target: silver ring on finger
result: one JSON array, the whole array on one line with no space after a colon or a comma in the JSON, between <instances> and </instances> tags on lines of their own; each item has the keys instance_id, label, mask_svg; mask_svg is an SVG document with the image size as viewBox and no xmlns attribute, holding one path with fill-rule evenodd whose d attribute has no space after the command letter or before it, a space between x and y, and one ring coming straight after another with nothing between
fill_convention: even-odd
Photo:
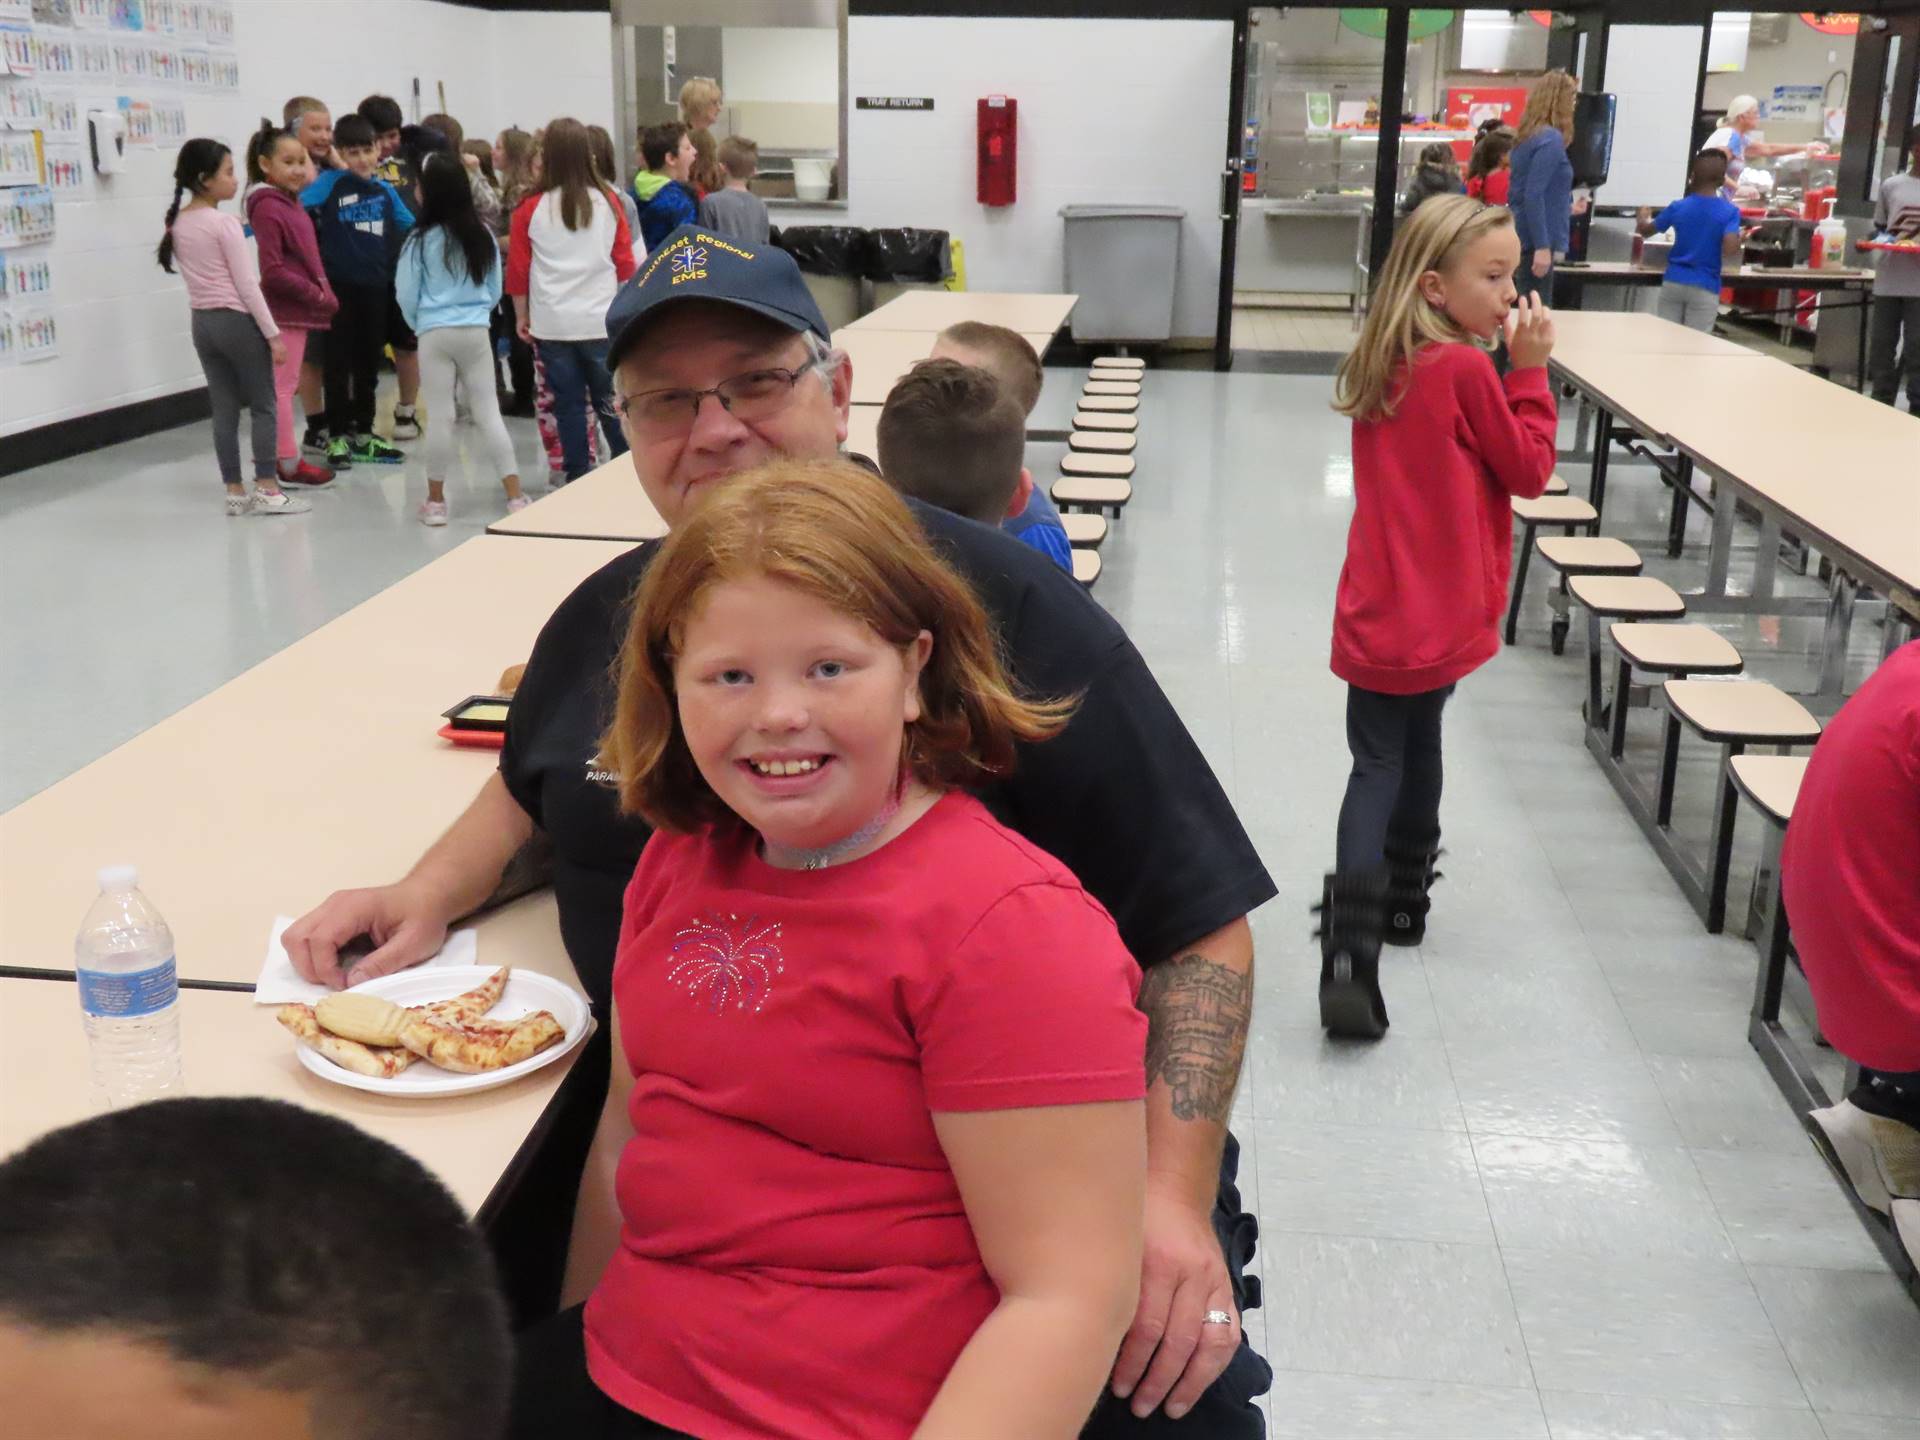
<instances>
[{"instance_id":1,"label":"silver ring on finger","mask_svg":"<svg viewBox=\"0 0 1920 1440\"><path fill-rule=\"evenodd\" d=\"M1235 1317L1231 1311L1216 1309L1205 1312L1202 1318L1202 1323L1208 1325L1226 1325L1230 1326L1235 1323Z\"/></svg>"}]
</instances>

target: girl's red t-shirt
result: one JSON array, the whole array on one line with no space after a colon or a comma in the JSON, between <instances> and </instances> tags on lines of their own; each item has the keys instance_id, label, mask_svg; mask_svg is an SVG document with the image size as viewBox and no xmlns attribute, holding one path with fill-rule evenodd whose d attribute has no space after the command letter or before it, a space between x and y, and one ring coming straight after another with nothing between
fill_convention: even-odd
<instances>
[{"instance_id":1,"label":"girl's red t-shirt","mask_svg":"<svg viewBox=\"0 0 1920 1440\"><path fill-rule=\"evenodd\" d=\"M618 1163L621 1244L585 1310L588 1367L600 1390L633 1412L709 1439L910 1436L963 1346L998 1302L932 1123L932 1113L1135 1100L1144 1096L1145 1017L1134 1006L1140 975L1106 912L1061 864L998 823L975 798L951 792L897 839L862 859L810 873L772 868L749 831L653 836L628 887L613 980L622 1049L636 1077L629 1111L635 1134Z\"/></svg>"}]
</instances>

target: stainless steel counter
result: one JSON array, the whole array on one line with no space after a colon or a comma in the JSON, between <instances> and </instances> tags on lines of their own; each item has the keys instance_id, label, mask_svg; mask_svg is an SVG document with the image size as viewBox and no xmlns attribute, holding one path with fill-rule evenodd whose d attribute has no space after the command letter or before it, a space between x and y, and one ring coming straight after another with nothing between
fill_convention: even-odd
<instances>
[{"instance_id":1,"label":"stainless steel counter","mask_svg":"<svg viewBox=\"0 0 1920 1440\"><path fill-rule=\"evenodd\" d=\"M1362 288L1361 257L1365 254L1372 209L1371 196L1332 195L1320 197L1252 198L1243 201L1236 260L1235 290L1322 295L1353 296Z\"/></svg>"}]
</instances>

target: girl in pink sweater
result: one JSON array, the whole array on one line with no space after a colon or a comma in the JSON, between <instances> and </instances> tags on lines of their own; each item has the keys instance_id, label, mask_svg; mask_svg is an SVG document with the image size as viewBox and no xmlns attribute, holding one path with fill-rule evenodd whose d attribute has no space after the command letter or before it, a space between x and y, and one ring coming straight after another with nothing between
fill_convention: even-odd
<instances>
[{"instance_id":1,"label":"girl in pink sweater","mask_svg":"<svg viewBox=\"0 0 1920 1440\"><path fill-rule=\"evenodd\" d=\"M302 141L292 132L265 121L247 146L247 172L252 186L243 202L259 254L260 286L284 344L285 357L274 366L274 381L278 468L282 482L312 487L326 486L334 478L331 469L301 460L292 407L310 332L325 332L339 303L324 273L313 223L297 197L313 177L312 161Z\"/></svg>"},{"instance_id":2,"label":"girl in pink sweater","mask_svg":"<svg viewBox=\"0 0 1920 1440\"><path fill-rule=\"evenodd\" d=\"M173 274L176 260L186 284L192 315L191 336L206 375L212 408L215 451L226 492L225 509L229 516L273 516L305 513L311 504L281 492L276 461L273 367L286 357L286 346L264 299L239 219L218 210L219 203L236 195L238 184L229 147L211 138L194 138L182 145L175 167L175 189L156 257L162 268ZM238 413L243 403L251 410L255 489L249 496L241 475L238 438Z\"/></svg>"}]
</instances>

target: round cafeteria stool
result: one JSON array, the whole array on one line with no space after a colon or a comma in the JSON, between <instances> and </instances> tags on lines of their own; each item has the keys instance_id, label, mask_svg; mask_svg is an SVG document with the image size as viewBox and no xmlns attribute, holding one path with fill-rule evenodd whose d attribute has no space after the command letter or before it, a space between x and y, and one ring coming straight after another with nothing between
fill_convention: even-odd
<instances>
[{"instance_id":1,"label":"round cafeteria stool","mask_svg":"<svg viewBox=\"0 0 1920 1440\"><path fill-rule=\"evenodd\" d=\"M1815 744L1821 732L1820 722L1794 697L1767 682L1748 679L1720 680L1671 680L1664 684L1671 749L1677 752L1678 729L1682 725L1723 748L1710 843L1710 863L1703 918L1710 934L1723 931L1737 794L1730 763L1751 745L1772 745L1784 752L1790 746ZM1670 819L1673 779L1668 766L1662 764L1662 813Z\"/></svg>"},{"instance_id":2,"label":"round cafeteria stool","mask_svg":"<svg viewBox=\"0 0 1920 1440\"><path fill-rule=\"evenodd\" d=\"M1588 502L1570 496L1544 497L1530 499L1515 497L1509 501L1513 518L1521 522L1523 530L1511 586L1511 596L1504 634L1505 644L1516 644L1518 618L1523 601L1525 586L1538 531L1542 526L1562 528L1569 537L1578 528L1596 523L1599 513ZM1555 653L1560 653L1561 646L1555 646Z\"/></svg>"},{"instance_id":3,"label":"round cafeteria stool","mask_svg":"<svg viewBox=\"0 0 1920 1440\"><path fill-rule=\"evenodd\" d=\"M1109 530L1108 522L1103 515L1069 512L1061 515L1061 523L1071 546L1097 549L1107 537Z\"/></svg>"},{"instance_id":4,"label":"round cafeteria stool","mask_svg":"<svg viewBox=\"0 0 1920 1440\"><path fill-rule=\"evenodd\" d=\"M1620 699L1630 695L1632 671L1680 679L1692 675L1731 675L1741 673L1745 664L1738 650L1720 633L1698 622L1665 622L1617 621L1608 628L1618 661L1612 700L1610 754L1618 761L1624 754L1626 707Z\"/></svg>"},{"instance_id":5,"label":"round cafeteria stool","mask_svg":"<svg viewBox=\"0 0 1920 1440\"><path fill-rule=\"evenodd\" d=\"M1138 375L1146 369L1146 361L1140 357L1102 356L1093 358L1091 365L1094 370L1108 370Z\"/></svg>"},{"instance_id":6,"label":"round cafeteria stool","mask_svg":"<svg viewBox=\"0 0 1920 1440\"><path fill-rule=\"evenodd\" d=\"M1135 473L1136 462L1133 456L1092 453L1071 452L1061 457L1060 468L1063 475L1129 478Z\"/></svg>"},{"instance_id":7,"label":"round cafeteria stool","mask_svg":"<svg viewBox=\"0 0 1920 1440\"><path fill-rule=\"evenodd\" d=\"M1137 396L1126 396L1086 393L1080 398L1079 407L1080 411L1110 412L1126 414L1132 414L1138 410L1139 400Z\"/></svg>"},{"instance_id":8,"label":"round cafeteria stool","mask_svg":"<svg viewBox=\"0 0 1920 1440\"><path fill-rule=\"evenodd\" d=\"M1102 558L1095 552L1089 549L1075 549L1072 553L1072 571L1074 579L1084 588L1091 589L1102 571Z\"/></svg>"},{"instance_id":9,"label":"round cafeteria stool","mask_svg":"<svg viewBox=\"0 0 1920 1440\"><path fill-rule=\"evenodd\" d=\"M1049 492L1055 504L1064 511L1089 510L1096 512L1111 512L1116 518L1132 495L1131 481L1119 477L1067 475L1055 481Z\"/></svg>"},{"instance_id":10,"label":"round cafeteria stool","mask_svg":"<svg viewBox=\"0 0 1920 1440\"><path fill-rule=\"evenodd\" d=\"M1134 433L1138 427L1138 415L1111 413L1081 409L1073 416L1073 429L1078 432L1099 431Z\"/></svg>"},{"instance_id":11,"label":"round cafeteria stool","mask_svg":"<svg viewBox=\"0 0 1920 1440\"><path fill-rule=\"evenodd\" d=\"M1089 378L1084 387L1084 393L1090 395L1140 395L1142 388L1141 383L1133 380L1110 380Z\"/></svg>"},{"instance_id":12,"label":"round cafeteria stool","mask_svg":"<svg viewBox=\"0 0 1920 1440\"><path fill-rule=\"evenodd\" d=\"M1135 435L1108 431L1094 430L1082 431L1076 430L1070 434L1068 443L1072 450L1086 452L1105 452L1119 454L1131 454L1135 449L1137 440Z\"/></svg>"}]
</instances>

